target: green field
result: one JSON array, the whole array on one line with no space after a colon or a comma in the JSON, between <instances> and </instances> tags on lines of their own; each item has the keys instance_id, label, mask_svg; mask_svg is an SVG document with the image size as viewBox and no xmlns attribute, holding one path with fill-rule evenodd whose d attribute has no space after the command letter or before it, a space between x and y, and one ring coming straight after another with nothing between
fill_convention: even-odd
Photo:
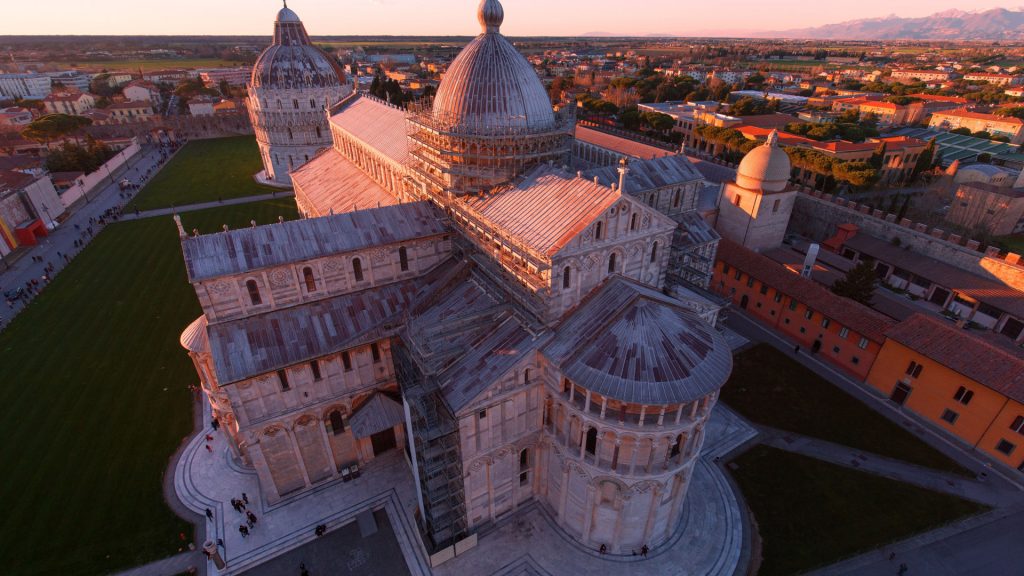
<instances>
[{"instance_id":1,"label":"green field","mask_svg":"<svg viewBox=\"0 0 1024 576\"><path fill-rule=\"evenodd\" d=\"M186 280L176 228L170 216L115 224L104 230L0 336L0 362L4 375L0 388L0 460L3 464L0 524L0 572L6 575L71 574L94 575L171 555L181 548L180 532L191 540L192 526L174 515L162 498L161 479L173 452L192 429L192 403L187 387L197 380L192 364L178 342L180 331L200 313L195 293ZM213 233L226 223L234 227L246 226L252 218L263 224L297 216L291 198L182 214L185 227Z\"/></svg>"},{"instance_id":2,"label":"green field","mask_svg":"<svg viewBox=\"0 0 1024 576\"><path fill-rule=\"evenodd\" d=\"M721 399L729 406L756 423L816 438L919 465L968 476L974 476L953 460L843 391L769 345L761 344L736 355L733 373L721 393Z\"/></svg>"},{"instance_id":3,"label":"green field","mask_svg":"<svg viewBox=\"0 0 1024 576\"><path fill-rule=\"evenodd\" d=\"M123 71L137 73L140 69L144 72L167 69L227 68L244 66L244 63L212 58L210 59L151 59L129 60L87 61L76 62L72 61L64 62L56 62L52 64L65 68L72 68L91 71Z\"/></svg>"},{"instance_id":4,"label":"green field","mask_svg":"<svg viewBox=\"0 0 1024 576\"><path fill-rule=\"evenodd\" d=\"M1024 234L1019 234L1015 235L1011 235L994 238L997 243L1001 244L1006 247L1009 251L1014 253L1024 255Z\"/></svg>"},{"instance_id":5,"label":"green field","mask_svg":"<svg viewBox=\"0 0 1024 576\"><path fill-rule=\"evenodd\" d=\"M146 210L206 202L271 193L275 189L258 184L253 177L262 167L255 138L250 136L191 141L179 151L165 168L156 174L152 180L141 190L131 206Z\"/></svg>"},{"instance_id":6,"label":"green field","mask_svg":"<svg viewBox=\"0 0 1024 576\"><path fill-rule=\"evenodd\" d=\"M753 513L762 542L762 562L758 576L779 576L800 573L819 566L830 564L852 555L874 549L960 518L987 510L983 505L870 474L764 446L757 446L732 462L729 467Z\"/></svg>"}]
</instances>

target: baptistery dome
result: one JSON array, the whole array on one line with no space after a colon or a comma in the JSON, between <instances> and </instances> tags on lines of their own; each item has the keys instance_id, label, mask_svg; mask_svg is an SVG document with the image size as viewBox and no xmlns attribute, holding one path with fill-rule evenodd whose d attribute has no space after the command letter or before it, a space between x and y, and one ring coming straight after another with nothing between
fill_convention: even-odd
<instances>
[{"instance_id":1,"label":"baptistery dome","mask_svg":"<svg viewBox=\"0 0 1024 576\"><path fill-rule=\"evenodd\" d=\"M764 144L753 149L740 162L737 172L736 183L745 189L766 192L779 192L785 189L790 178L791 162L785 151L778 145L778 132L773 130Z\"/></svg>"},{"instance_id":2,"label":"baptistery dome","mask_svg":"<svg viewBox=\"0 0 1024 576\"><path fill-rule=\"evenodd\" d=\"M296 88L340 86L345 83L345 74L337 63L312 44L302 22L294 11L285 6L278 13L275 21L273 43L261 53L254 66L250 84L257 87Z\"/></svg>"},{"instance_id":3,"label":"baptistery dome","mask_svg":"<svg viewBox=\"0 0 1024 576\"><path fill-rule=\"evenodd\" d=\"M499 31L505 14L499 0L482 0L478 10L478 18L482 27L482 33L467 45L449 67L438 89L433 106L433 119L451 130L472 133L499 133L511 130L536 131L551 129L555 124L555 118L546 90L531 65Z\"/></svg>"}]
</instances>

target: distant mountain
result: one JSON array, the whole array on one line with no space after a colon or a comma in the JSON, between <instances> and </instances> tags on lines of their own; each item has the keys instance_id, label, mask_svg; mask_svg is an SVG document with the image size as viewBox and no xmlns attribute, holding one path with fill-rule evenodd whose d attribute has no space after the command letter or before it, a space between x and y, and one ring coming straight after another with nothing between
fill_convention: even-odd
<instances>
[{"instance_id":1,"label":"distant mountain","mask_svg":"<svg viewBox=\"0 0 1024 576\"><path fill-rule=\"evenodd\" d=\"M892 15L884 18L862 19L815 27L757 34L761 37L778 37L820 39L881 40L911 39L918 40L1024 40L1024 12L997 8L984 11L972 11L950 10L919 18L903 18Z\"/></svg>"}]
</instances>

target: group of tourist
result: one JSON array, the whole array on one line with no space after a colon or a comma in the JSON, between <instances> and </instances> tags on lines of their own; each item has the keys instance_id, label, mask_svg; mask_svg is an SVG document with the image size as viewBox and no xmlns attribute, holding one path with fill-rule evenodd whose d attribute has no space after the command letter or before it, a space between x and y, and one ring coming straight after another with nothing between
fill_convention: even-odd
<instances>
[{"instance_id":1,"label":"group of tourist","mask_svg":"<svg viewBox=\"0 0 1024 576\"><path fill-rule=\"evenodd\" d=\"M243 492L240 498L232 498L230 502L233 508L240 514L244 514L245 522L239 525L238 529L243 538L248 537L250 530L254 528L257 522L257 518L253 512L247 509L249 502L247 494Z\"/></svg>"}]
</instances>

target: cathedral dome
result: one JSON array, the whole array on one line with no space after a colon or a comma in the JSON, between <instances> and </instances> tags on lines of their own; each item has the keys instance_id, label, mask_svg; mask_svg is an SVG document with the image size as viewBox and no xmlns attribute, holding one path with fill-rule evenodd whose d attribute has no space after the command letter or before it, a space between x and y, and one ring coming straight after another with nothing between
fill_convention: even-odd
<instances>
[{"instance_id":1,"label":"cathedral dome","mask_svg":"<svg viewBox=\"0 0 1024 576\"><path fill-rule=\"evenodd\" d=\"M477 13L483 32L467 45L448 68L434 98L433 117L435 121L451 130L469 133L498 133L511 130L539 131L552 128L556 122L547 92L531 65L499 31L505 14L499 0L482 0Z\"/></svg>"},{"instance_id":2,"label":"cathedral dome","mask_svg":"<svg viewBox=\"0 0 1024 576\"><path fill-rule=\"evenodd\" d=\"M254 65L251 81L253 87L293 89L342 86L345 82L345 75L339 64L312 44L302 22L296 13L285 5L278 13L275 21L273 43L259 57Z\"/></svg>"},{"instance_id":3,"label":"cathedral dome","mask_svg":"<svg viewBox=\"0 0 1024 576\"><path fill-rule=\"evenodd\" d=\"M772 131L764 144L753 149L741 160L737 171L736 184L745 189L766 192L778 192L785 189L790 178L791 162L785 151L779 146L777 131Z\"/></svg>"}]
</instances>

